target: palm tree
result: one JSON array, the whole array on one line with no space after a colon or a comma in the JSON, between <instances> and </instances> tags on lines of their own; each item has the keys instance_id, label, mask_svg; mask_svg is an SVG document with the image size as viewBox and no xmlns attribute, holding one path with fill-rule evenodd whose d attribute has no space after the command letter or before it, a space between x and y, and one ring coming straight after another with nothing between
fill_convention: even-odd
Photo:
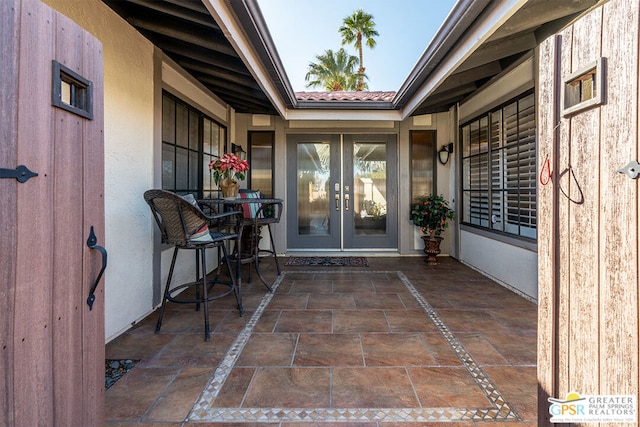
<instances>
[{"instance_id":1,"label":"palm tree","mask_svg":"<svg viewBox=\"0 0 640 427\"><path fill-rule=\"evenodd\" d=\"M358 62L357 56L350 55L342 48L335 53L331 50L326 50L324 54L320 55L316 55L317 63L311 62L309 65L309 70L305 77L305 81L308 81L307 87L315 87L320 86L324 89L330 91L352 91L356 89L358 85L359 74L353 71Z\"/></svg>"},{"instance_id":2,"label":"palm tree","mask_svg":"<svg viewBox=\"0 0 640 427\"><path fill-rule=\"evenodd\" d=\"M338 29L342 37L342 45L349 44L354 44L359 54L359 62L360 66L358 72L359 76L358 81L358 85L356 90L361 91L364 89L364 78L365 68L363 62L363 49L362 42L364 37L368 48L374 48L376 44L374 37L380 35L375 29L375 23L372 15L365 12L360 8L351 15L344 18L343 25Z\"/></svg>"}]
</instances>

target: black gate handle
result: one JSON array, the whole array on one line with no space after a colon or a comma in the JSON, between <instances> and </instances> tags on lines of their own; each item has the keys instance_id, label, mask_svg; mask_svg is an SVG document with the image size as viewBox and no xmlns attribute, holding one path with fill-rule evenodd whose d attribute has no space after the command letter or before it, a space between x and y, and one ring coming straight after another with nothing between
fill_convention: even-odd
<instances>
[{"instance_id":1,"label":"black gate handle","mask_svg":"<svg viewBox=\"0 0 640 427\"><path fill-rule=\"evenodd\" d=\"M87 299L87 303L91 312L95 298L94 293L105 270L107 265L107 252L105 248L101 246L96 245L97 241L94 231L94 227L92 225L90 228L90 234L87 240L87 246L91 249L97 249L101 253L102 257L102 266L100 271L94 283L91 288L89 295Z\"/></svg>"}]
</instances>

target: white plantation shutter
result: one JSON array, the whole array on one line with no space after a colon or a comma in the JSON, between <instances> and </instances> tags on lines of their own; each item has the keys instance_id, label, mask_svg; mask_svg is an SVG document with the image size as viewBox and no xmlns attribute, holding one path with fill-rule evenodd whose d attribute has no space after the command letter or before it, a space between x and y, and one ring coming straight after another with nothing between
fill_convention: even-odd
<instances>
[{"instance_id":1,"label":"white plantation shutter","mask_svg":"<svg viewBox=\"0 0 640 427\"><path fill-rule=\"evenodd\" d=\"M519 101L519 182L520 193L519 196L519 213L520 235L532 238L536 238L536 185L537 181L536 170L536 142L535 137L536 133L535 116L534 95L532 94Z\"/></svg>"},{"instance_id":2,"label":"white plantation shutter","mask_svg":"<svg viewBox=\"0 0 640 427\"><path fill-rule=\"evenodd\" d=\"M463 177L462 181L463 201L463 223L530 238L536 238L536 155L534 94L529 94L521 98L483 116L462 127L463 159Z\"/></svg>"},{"instance_id":3,"label":"white plantation shutter","mask_svg":"<svg viewBox=\"0 0 640 427\"><path fill-rule=\"evenodd\" d=\"M503 195L505 168L505 162L503 146L504 142L502 120L502 109L489 114L490 121L491 175L491 228L500 231L504 231L504 210Z\"/></svg>"}]
</instances>

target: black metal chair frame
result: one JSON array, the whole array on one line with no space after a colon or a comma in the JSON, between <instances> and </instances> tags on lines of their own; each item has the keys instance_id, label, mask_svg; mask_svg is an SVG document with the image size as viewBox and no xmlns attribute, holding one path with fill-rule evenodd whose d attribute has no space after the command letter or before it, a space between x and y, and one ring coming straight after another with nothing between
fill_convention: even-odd
<instances>
[{"instance_id":1,"label":"black metal chair frame","mask_svg":"<svg viewBox=\"0 0 640 427\"><path fill-rule=\"evenodd\" d=\"M237 264L238 273L238 277L241 277L239 272L241 265L252 263L255 264L256 273L267 289L271 292L272 288L260 271L260 261L261 255L266 254L269 256L273 256L278 275L282 274L281 272L275 247L273 233L270 224L279 223L281 216L283 207L283 203L281 199L259 198L248 198L244 199L236 199L232 201L226 201L222 199L211 199L199 200L198 202L205 210L209 209L213 212L217 212L220 204L234 207L242 216L235 247L231 255L231 261ZM266 226L269 233L271 249L260 249L258 240L259 232L262 226ZM258 204L259 206L252 218L245 218L243 213L242 206L250 204ZM250 253L243 253L242 248L242 236L248 229L250 233ZM248 283L251 283L251 269L249 269Z\"/></svg>"},{"instance_id":2,"label":"black metal chair frame","mask_svg":"<svg viewBox=\"0 0 640 427\"><path fill-rule=\"evenodd\" d=\"M162 242L175 245L155 332L160 332L167 301L178 303L195 303L197 312L203 304L205 331L205 340L210 341L210 329L208 311L208 302L227 296L234 291L240 316L244 315L240 286L231 265L231 260L226 245L230 241L237 239L241 216L238 212L228 212L220 214L208 215L179 195L165 190L150 190L144 193L144 199L149 204L154 218L161 232ZM182 284L170 288L177 256L179 250L196 250L196 281ZM215 277L211 280L207 278L206 249L217 248L218 265L215 270ZM191 240L192 236L206 225L209 227L210 241L203 242ZM178 296L182 291L195 286L195 298L182 297ZM220 268L223 262L226 265L230 280L221 280ZM210 294L216 284L226 285L228 289L223 292Z\"/></svg>"}]
</instances>

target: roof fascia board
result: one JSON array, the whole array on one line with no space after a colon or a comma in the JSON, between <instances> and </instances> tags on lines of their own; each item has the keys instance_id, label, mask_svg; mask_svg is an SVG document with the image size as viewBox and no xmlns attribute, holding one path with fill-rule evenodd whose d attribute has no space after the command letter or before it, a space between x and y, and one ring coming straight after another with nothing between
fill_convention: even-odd
<instances>
[{"instance_id":1,"label":"roof fascia board","mask_svg":"<svg viewBox=\"0 0 640 427\"><path fill-rule=\"evenodd\" d=\"M444 81L450 75L498 29L512 16L527 3L527 0L505 0L507 1L494 2L465 33L461 40L449 51L443 62L435 66L434 70L425 82L408 101L402 109L401 115L403 119L407 117L423 104L426 98L438 88Z\"/></svg>"},{"instance_id":2,"label":"roof fascia board","mask_svg":"<svg viewBox=\"0 0 640 427\"><path fill-rule=\"evenodd\" d=\"M264 65L254 50L252 45L245 35L240 24L236 20L229 6L228 1L222 0L202 0L203 4L220 27L223 33L235 50L280 115L284 118L286 110L286 106L278 94L278 91L269 77L268 72L264 69Z\"/></svg>"},{"instance_id":3,"label":"roof fascia board","mask_svg":"<svg viewBox=\"0 0 640 427\"><path fill-rule=\"evenodd\" d=\"M370 122L375 121L401 121L401 116L399 111L395 110L345 110L341 109L337 110L312 110L296 108L297 109L288 109L284 116L285 120L295 121L300 120L341 121L349 121L353 120Z\"/></svg>"}]
</instances>

